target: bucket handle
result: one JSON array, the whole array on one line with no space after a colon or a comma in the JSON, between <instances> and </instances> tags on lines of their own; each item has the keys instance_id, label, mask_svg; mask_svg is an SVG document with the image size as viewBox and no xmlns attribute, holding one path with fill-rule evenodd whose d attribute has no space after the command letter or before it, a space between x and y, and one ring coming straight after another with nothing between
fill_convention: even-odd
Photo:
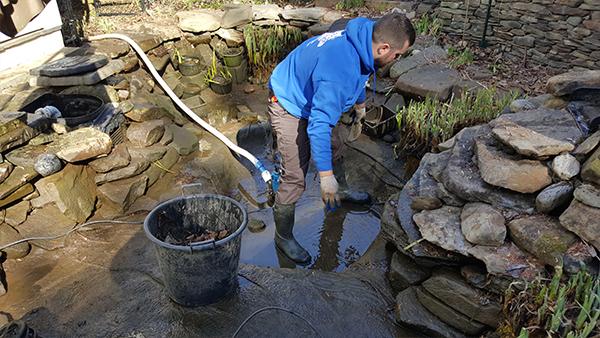
<instances>
[{"instance_id":1,"label":"bucket handle","mask_svg":"<svg viewBox=\"0 0 600 338\"><path fill-rule=\"evenodd\" d=\"M208 244L212 244L212 249L215 249L216 247L216 241L214 238L205 241L189 243L190 251L192 253L193 253L194 247Z\"/></svg>"}]
</instances>

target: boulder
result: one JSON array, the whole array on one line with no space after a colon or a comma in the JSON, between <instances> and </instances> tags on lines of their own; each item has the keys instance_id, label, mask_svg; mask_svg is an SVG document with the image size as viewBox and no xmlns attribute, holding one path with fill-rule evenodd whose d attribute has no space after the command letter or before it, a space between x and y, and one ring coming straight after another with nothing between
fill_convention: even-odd
<instances>
[{"instance_id":1,"label":"boulder","mask_svg":"<svg viewBox=\"0 0 600 338\"><path fill-rule=\"evenodd\" d=\"M486 135L482 132L477 134L474 140L478 166L480 174L484 181L492 185L512 190L521 193L532 193L540 190L551 184L552 180L549 169L542 163L538 161L523 159L519 156L509 155L497 147L494 143L494 138L490 135ZM485 125L481 130L489 129Z\"/></svg>"},{"instance_id":2,"label":"boulder","mask_svg":"<svg viewBox=\"0 0 600 338\"><path fill-rule=\"evenodd\" d=\"M447 250L457 252L462 254L468 257L468 251L471 245L465 238L461 231L460 220L461 209L456 207L447 206L443 206L435 210L425 210L418 213L414 214L413 219L419 228L422 235L426 240L439 246Z\"/></svg>"},{"instance_id":3,"label":"boulder","mask_svg":"<svg viewBox=\"0 0 600 338\"><path fill-rule=\"evenodd\" d=\"M252 22L253 16L252 5L236 5L226 9L221 20L221 28L234 28L238 26L242 26Z\"/></svg>"},{"instance_id":4,"label":"boulder","mask_svg":"<svg viewBox=\"0 0 600 338\"><path fill-rule=\"evenodd\" d=\"M108 205L114 210L121 214L122 214L134 203L136 199L144 195L147 187L148 178L145 174L140 175L116 182L112 182L104 184L98 187L99 197L102 202Z\"/></svg>"},{"instance_id":5,"label":"boulder","mask_svg":"<svg viewBox=\"0 0 600 338\"><path fill-rule=\"evenodd\" d=\"M589 136L580 144L577 147L572 153L572 155L577 156L582 156L586 155L596 148L600 142L600 130Z\"/></svg>"},{"instance_id":6,"label":"boulder","mask_svg":"<svg viewBox=\"0 0 600 338\"><path fill-rule=\"evenodd\" d=\"M598 208L592 207L580 202L575 198L565 212L559 217L560 223L563 227L573 232L593 246L600 251L600 236L597 235L600 233L600 209Z\"/></svg>"},{"instance_id":7,"label":"boulder","mask_svg":"<svg viewBox=\"0 0 600 338\"><path fill-rule=\"evenodd\" d=\"M448 55L445 50L437 45L433 45L433 46L426 48L421 51L415 51L411 56L403 58L394 63L394 64L390 69L390 73L389 77L395 79L408 72L412 70L435 62L439 60L447 59Z\"/></svg>"},{"instance_id":8,"label":"boulder","mask_svg":"<svg viewBox=\"0 0 600 338\"><path fill-rule=\"evenodd\" d=\"M29 201L22 201L15 204L6 209L6 213L4 217L4 222L16 227L25 221L29 212L31 211L31 205Z\"/></svg>"},{"instance_id":9,"label":"boulder","mask_svg":"<svg viewBox=\"0 0 600 338\"><path fill-rule=\"evenodd\" d=\"M110 136L91 127L85 127L73 131L66 134L60 135L56 141L47 146L46 151L55 153L61 159L71 163L90 159L110 153L113 145Z\"/></svg>"},{"instance_id":10,"label":"boulder","mask_svg":"<svg viewBox=\"0 0 600 338\"><path fill-rule=\"evenodd\" d=\"M176 13L175 16L178 21L178 25L181 30L184 31L197 33L210 32L214 31L220 28L221 24L221 18L216 12L207 10L200 10L196 11L181 11Z\"/></svg>"},{"instance_id":11,"label":"boulder","mask_svg":"<svg viewBox=\"0 0 600 338\"><path fill-rule=\"evenodd\" d=\"M590 184L582 184L575 189L574 194L575 199L591 207L600 208L600 188Z\"/></svg>"},{"instance_id":12,"label":"boulder","mask_svg":"<svg viewBox=\"0 0 600 338\"><path fill-rule=\"evenodd\" d=\"M531 217L517 218L509 222L508 226L510 230L510 238L518 247L528 252L545 264L555 266L560 263L565 253L571 245L577 241L577 237L572 233L562 228L558 219L550 217L538 216L529 216Z\"/></svg>"},{"instance_id":13,"label":"boulder","mask_svg":"<svg viewBox=\"0 0 600 338\"><path fill-rule=\"evenodd\" d=\"M580 170L580 165L576 158L572 154L567 153L556 156L552 161L552 169L555 174L562 180L567 181L573 177L579 174Z\"/></svg>"},{"instance_id":14,"label":"boulder","mask_svg":"<svg viewBox=\"0 0 600 338\"><path fill-rule=\"evenodd\" d=\"M174 125L170 125L166 127L174 134L173 142L168 145L171 147L173 147L179 152L180 156L185 156L190 154L198 149L198 140L197 136L193 133L184 128Z\"/></svg>"},{"instance_id":15,"label":"boulder","mask_svg":"<svg viewBox=\"0 0 600 338\"><path fill-rule=\"evenodd\" d=\"M461 230L466 239L471 243L475 244L493 246L499 246L503 244L506 236L506 229L504 216L499 211L489 204L481 203L467 203L463 208L461 214Z\"/></svg>"},{"instance_id":16,"label":"boulder","mask_svg":"<svg viewBox=\"0 0 600 338\"><path fill-rule=\"evenodd\" d=\"M6 223L0 223L0 247L24 239L22 235L10 225ZM0 257L4 253L6 253L6 259L13 259L25 257L30 251L30 245L26 242L22 242L24 243L17 244L4 249L0 253ZM0 285L2 285L1 281Z\"/></svg>"},{"instance_id":17,"label":"boulder","mask_svg":"<svg viewBox=\"0 0 600 338\"><path fill-rule=\"evenodd\" d=\"M410 97L423 99L427 97L441 101L446 101L449 97L453 87L461 78L457 70L442 64L433 64L409 71L398 78L394 86L401 94Z\"/></svg>"},{"instance_id":18,"label":"boulder","mask_svg":"<svg viewBox=\"0 0 600 338\"><path fill-rule=\"evenodd\" d=\"M142 122L155 120L165 116L165 111L161 108L156 106L152 103L148 101L145 97L138 97L131 98L130 101L133 105L133 109L125 114L125 115L132 120L138 122Z\"/></svg>"},{"instance_id":19,"label":"boulder","mask_svg":"<svg viewBox=\"0 0 600 338\"><path fill-rule=\"evenodd\" d=\"M494 247L477 245L469 249L469 253L485 263L487 271L491 274L502 276L510 277L527 281L531 281L540 276L544 276L545 272L544 265L536 259L520 250L517 246L510 242L506 242L501 247Z\"/></svg>"},{"instance_id":20,"label":"boulder","mask_svg":"<svg viewBox=\"0 0 600 338\"><path fill-rule=\"evenodd\" d=\"M404 290L410 287L419 285L431 276L431 271L430 269L415 263L411 258L396 250L392 256L389 268L388 278L394 291L399 292Z\"/></svg>"},{"instance_id":21,"label":"boulder","mask_svg":"<svg viewBox=\"0 0 600 338\"><path fill-rule=\"evenodd\" d=\"M98 173L103 173L108 172L112 170L119 169L125 167L130 163L131 157L128 150L126 145L122 143L113 147L112 151L105 157L101 157L94 160L88 163L90 167Z\"/></svg>"},{"instance_id":22,"label":"boulder","mask_svg":"<svg viewBox=\"0 0 600 338\"><path fill-rule=\"evenodd\" d=\"M165 128L163 120L154 120L140 123L132 123L127 129L127 139L131 142L133 146L141 148L150 146L154 144L159 141L162 137L164 133Z\"/></svg>"},{"instance_id":23,"label":"boulder","mask_svg":"<svg viewBox=\"0 0 600 338\"><path fill-rule=\"evenodd\" d=\"M584 87L600 87L600 70L586 70L582 71L574 71L568 72L551 77L547 82L546 87L547 92L556 96L562 96L572 94L577 88Z\"/></svg>"},{"instance_id":24,"label":"boulder","mask_svg":"<svg viewBox=\"0 0 600 338\"><path fill-rule=\"evenodd\" d=\"M49 237L61 235L72 229L77 223L70 219L61 212L56 205L48 205L41 209L36 209L31 212L27 220L19 226L19 232L24 238L35 237ZM57 238L42 240L36 240L30 241L31 244L42 248L46 250L53 250L65 246L65 236ZM72 234L71 236L76 236Z\"/></svg>"},{"instance_id":25,"label":"boulder","mask_svg":"<svg viewBox=\"0 0 600 338\"><path fill-rule=\"evenodd\" d=\"M279 20L279 14L282 10L278 5L274 4L253 4L252 9L253 21L262 20Z\"/></svg>"},{"instance_id":26,"label":"boulder","mask_svg":"<svg viewBox=\"0 0 600 338\"><path fill-rule=\"evenodd\" d=\"M556 209L570 202L573 197L573 192L574 190L571 182L567 181L562 181L551 185L547 187L538 194L536 198L536 212L543 213L547 214Z\"/></svg>"}]
</instances>

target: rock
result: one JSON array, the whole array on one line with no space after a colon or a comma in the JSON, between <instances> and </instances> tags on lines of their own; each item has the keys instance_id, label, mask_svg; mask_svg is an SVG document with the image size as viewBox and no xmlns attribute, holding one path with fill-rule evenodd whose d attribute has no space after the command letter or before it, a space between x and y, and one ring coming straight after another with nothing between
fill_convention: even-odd
<instances>
[{"instance_id":1,"label":"rock","mask_svg":"<svg viewBox=\"0 0 600 338\"><path fill-rule=\"evenodd\" d=\"M523 111L528 110L537 109L539 106L526 99L518 99L513 101L510 105L510 111L514 113Z\"/></svg>"},{"instance_id":2,"label":"rock","mask_svg":"<svg viewBox=\"0 0 600 338\"><path fill-rule=\"evenodd\" d=\"M163 41L161 34L159 33L154 34L142 31L143 30L119 30L112 33L124 35L130 38L135 41L138 45L145 53L159 46Z\"/></svg>"},{"instance_id":3,"label":"rock","mask_svg":"<svg viewBox=\"0 0 600 338\"><path fill-rule=\"evenodd\" d=\"M37 157L45 152L45 145L29 145L29 144L14 149L7 153L5 152L6 160L16 166L29 167L33 167Z\"/></svg>"},{"instance_id":4,"label":"rock","mask_svg":"<svg viewBox=\"0 0 600 338\"><path fill-rule=\"evenodd\" d=\"M175 16L178 21L179 28L183 31L199 33L206 32L211 32L216 30L220 28L221 22L221 17L213 11L205 10L201 10L197 11L181 11L176 13Z\"/></svg>"},{"instance_id":5,"label":"rock","mask_svg":"<svg viewBox=\"0 0 600 338\"><path fill-rule=\"evenodd\" d=\"M458 133L449 139L437 145L437 147L440 152L444 152L453 148L455 143L457 139L461 138L463 133L465 129L461 129Z\"/></svg>"},{"instance_id":6,"label":"rock","mask_svg":"<svg viewBox=\"0 0 600 338\"><path fill-rule=\"evenodd\" d=\"M252 5L237 5L232 8L227 8L225 11L221 20L221 28L233 28L239 26L246 25L252 22L253 16Z\"/></svg>"},{"instance_id":7,"label":"rock","mask_svg":"<svg viewBox=\"0 0 600 338\"><path fill-rule=\"evenodd\" d=\"M95 177L95 183L99 185L104 183L116 181L121 180L135 176L140 174L147 169L150 165L150 161L142 157L132 157L132 158L128 166L105 173L97 174Z\"/></svg>"},{"instance_id":8,"label":"rock","mask_svg":"<svg viewBox=\"0 0 600 338\"><path fill-rule=\"evenodd\" d=\"M508 226L510 230L510 238L518 247L528 252L545 264L556 266L561 262L562 258L568 247L577 241L576 235L562 228L558 219L541 216L532 216L528 217L515 219L509 222Z\"/></svg>"},{"instance_id":9,"label":"rock","mask_svg":"<svg viewBox=\"0 0 600 338\"><path fill-rule=\"evenodd\" d=\"M177 162L179 158L179 154L175 148L171 147L167 147L166 154L156 163L150 166L144 173L148 178L148 187L152 185L160 178L164 176L171 167Z\"/></svg>"},{"instance_id":10,"label":"rock","mask_svg":"<svg viewBox=\"0 0 600 338\"><path fill-rule=\"evenodd\" d=\"M147 34L154 36L160 36L163 41L174 40L180 38L180 33L179 29L175 26L171 25L165 25L160 23L154 22L144 22L140 24L137 30L142 33Z\"/></svg>"},{"instance_id":11,"label":"rock","mask_svg":"<svg viewBox=\"0 0 600 338\"><path fill-rule=\"evenodd\" d=\"M154 104L161 108L162 108L163 112L167 114L167 116L171 118L177 125L182 125L188 122L187 118L182 115L179 111L174 105L171 99L165 95L151 95L155 99Z\"/></svg>"},{"instance_id":12,"label":"rock","mask_svg":"<svg viewBox=\"0 0 600 338\"><path fill-rule=\"evenodd\" d=\"M588 137L580 144L577 147L572 153L572 155L577 156L587 155L590 152L596 148L596 147L600 142L600 131L595 132L595 133Z\"/></svg>"},{"instance_id":13,"label":"rock","mask_svg":"<svg viewBox=\"0 0 600 338\"><path fill-rule=\"evenodd\" d=\"M203 158L208 157L212 155L212 147L211 143L203 139L201 139L198 143L198 149L200 153L200 158Z\"/></svg>"},{"instance_id":14,"label":"rock","mask_svg":"<svg viewBox=\"0 0 600 338\"><path fill-rule=\"evenodd\" d=\"M489 204L481 203L467 203L462 210L461 217L461 230L466 239L471 243L475 244L493 246L499 246L503 244L506 236L506 229L504 216L496 209Z\"/></svg>"},{"instance_id":15,"label":"rock","mask_svg":"<svg viewBox=\"0 0 600 338\"><path fill-rule=\"evenodd\" d=\"M26 114L27 122L24 124L7 132L0 136L0 152L5 152L5 151L23 144L49 128L50 124L49 120L42 115L34 114Z\"/></svg>"},{"instance_id":16,"label":"rock","mask_svg":"<svg viewBox=\"0 0 600 338\"><path fill-rule=\"evenodd\" d=\"M422 305L433 314L445 323L469 335L478 335L485 330L486 326L463 315L445 304L434 296L430 294L427 290L422 287L417 287L416 289L418 298Z\"/></svg>"},{"instance_id":17,"label":"rock","mask_svg":"<svg viewBox=\"0 0 600 338\"><path fill-rule=\"evenodd\" d=\"M498 117L489 124L493 126L492 135L501 142L516 150L519 154L537 159L544 158L547 156L557 155L563 152L567 152L574 149L574 145L571 143L557 140L551 137L546 136L514 123Z\"/></svg>"},{"instance_id":18,"label":"rock","mask_svg":"<svg viewBox=\"0 0 600 338\"><path fill-rule=\"evenodd\" d=\"M584 181L593 183L600 186L600 146L587 160L583 165L581 169L581 177Z\"/></svg>"},{"instance_id":19,"label":"rock","mask_svg":"<svg viewBox=\"0 0 600 338\"><path fill-rule=\"evenodd\" d=\"M159 144L155 144L151 146L144 148L138 148L131 146L128 148L132 159L141 158L145 159L151 162L159 161L166 153L169 147Z\"/></svg>"},{"instance_id":20,"label":"rock","mask_svg":"<svg viewBox=\"0 0 600 338\"><path fill-rule=\"evenodd\" d=\"M115 169L119 169L125 167L130 163L131 157L128 150L126 145L123 143L114 146L112 150L108 156L98 158L88 163L92 169L93 169L98 173L103 173L108 172Z\"/></svg>"},{"instance_id":21,"label":"rock","mask_svg":"<svg viewBox=\"0 0 600 338\"><path fill-rule=\"evenodd\" d=\"M137 122L141 122L150 121L162 118L165 114L164 110L159 107L157 107L145 98L139 97L135 97L130 100L133 105L133 109L127 113L125 115L132 120Z\"/></svg>"},{"instance_id":22,"label":"rock","mask_svg":"<svg viewBox=\"0 0 600 338\"><path fill-rule=\"evenodd\" d=\"M452 338L464 338L466 336L448 325L442 322L425 308L421 304L418 299L415 286L398 293L396 300L396 307L394 313L394 318L400 325L424 334L429 337Z\"/></svg>"},{"instance_id":23,"label":"rock","mask_svg":"<svg viewBox=\"0 0 600 338\"><path fill-rule=\"evenodd\" d=\"M463 207L466 203L467 202L463 200L451 192L447 190L443 184L444 183L437 183L436 197L439 199L446 205L458 207Z\"/></svg>"},{"instance_id":24,"label":"rock","mask_svg":"<svg viewBox=\"0 0 600 338\"><path fill-rule=\"evenodd\" d=\"M133 177L117 182L112 182L104 184L98 187L99 197L103 203L105 203L121 214L125 212L135 201L138 198L144 194L147 187L148 177L145 175L138 175L140 176Z\"/></svg>"},{"instance_id":25,"label":"rock","mask_svg":"<svg viewBox=\"0 0 600 338\"><path fill-rule=\"evenodd\" d=\"M56 77L40 76L30 77L29 82L30 86L50 87L59 86L69 86L92 85L96 84L106 78L123 70L126 64L121 60L110 60L108 64L96 70L80 75L76 75Z\"/></svg>"},{"instance_id":26,"label":"rock","mask_svg":"<svg viewBox=\"0 0 600 338\"><path fill-rule=\"evenodd\" d=\"M20 166L16 166L11 174L4 182L0 183L0 199L6 199L20 188L39 176L39 175L32 166L28 166L24 167Z\"/></svg>"},{"instance_id":27,"label":"rock","mask_svg":"<svg viewBox=\"0 0 600 338\"><path fill-rule=\"evenodd\" d=\"M492 327L497 329L503 322L503 317L502 313L503 307L501 303L496 299L491 299L485 294L467 283L464 277L458 272L452 269L444 267L437 271L434 276L425 281L422 285L424 289L447 306L462 314L470 319Z\"/></svg>"},{"instance_id":28,"label":"rock","mask_svg":"<svg viewBox=\"0 0 600 338\"><path fill-rule=\"evenodd\" d=\"M471 245L465 238L462 233L460 223L460 217L461 209L456 207L444 206L439 209L433 210L427 210L414 214L413 219L419 228L422 235L426 240L439 246L447 250L457 252L462 254L468 257L468 251Z\"/></svg>"},{"instance_id":29,"label":"rock","mask_svg":"<svg viewBox=\"0 0 600 338\"><path fill-rule=\"evenodd\" d=\"M580 165L576 158L568 153L566 153L555 157L552 162L552 168L555 174L562 180L568 181L573 177L579 174L580 169Z\"/></svg>"},{"instance_id":30,"label":"rock","mask_svg":"<svg viewBox=\"0 0 600 338\"><path fill-rule=\"evenodd\" d=\"M266 225L264 221L263 220L251 219L250 218L247 225L250 232L255 233L259 233L263 231L266 227Z\"/></svg>"},{"instance_id":31,"label":"rock","mask_svg":"<svg viewBox=\"0 0 600 338\"><path fill-rule=\"evenodd\" d=\"M282 10L278 5L274 4L253 4L252 9L253 21L262 20L279 20L279 14Z\"/></svg>"},{"instance_id":32,"label":"rock","mask_svg":"<svg viewBox=\"0 0 600 338\"><path fill-rule=\"evenodd\" d=\"M574 189L571 183L567 181L562 181L551 185L547 187L538 194L536 198L536 212L547 214L556 209L570 202L573 196L573 191Z\"/></svg>"},{"instance_id":33,"label":"rock","mask_svg":"<svg viewBox=\"0 0 600 338\"><path fill-rule=\"evenodd\" d=\"M221 28L215 32L216 35L220 37L226 41L227 46L231 47L235 47L243 45L245 41L243 33L238 31L234 29L225 29Z\"/></svg>"},{"instance_id":34,"label":"rock","mask_svg":"<svg viewBox=\"0 0 600 338\"><path fill-rule=\"evenodd\" d=\"M36 157L33 165L36 171L41 175L45 177L56 173L62 169L62 164L60 160L57 155L51 152L45 152Z\"/></svg>"},{"instance_id":35,"label":"rock","mask_svg":"<svg viewBox=\"0 0 600 338\"><path fill-rule=\"evenodd\" d=\"M461 274L469 284L481 289L488 291L503 297L513 281L515 285L522 285L522 282L515 281L511 278L500 277L495 275L489 274L484 266L476 265L468 265L460 267Z\"/></svg>"},{"instance_id":36,"label":"rock","mask_svg":"<svg viewBox=\"0 0 600 338\"><path fill-rule=\"evenodd\" d=\"M421 99L428 97L444 102L449 98L451 91L454 86L461 78L457 70L441 64L434 64L415 69L410 71L400 76L394 86L401 94L413 98L417 97Z\"/></svg>"},{"instance_id":37,"label":"rock","mask_svg":"<svg viewBox=\"0 0 600 338\"><path fill-rule=\"evenodd\" d=\"M31 211L31 205L29 201L22 201L15 204L6 209L6 213L4 217L4 222L16 227L25 221L29 212Z\"/></svg>"},{"instance_id":38,"label":"rock","mask_svg":"<svg viewBox=\"0 0 600 338\"><path fill-rule=\"evenodd\" d=\"M474 155L473 148L473 139L475 135L481 127L471 127L465 128L460 136L456 141L446 168L442 177L442 182L446 188L460 198L470 201L477 202L485 202L490 204L497 208L502 209L518 210L521 212L533 212L534 200L533 196L512 192L508 190L495 188L483 180L473 159ZM482 134L487 135L484 131Z\"/></svg>"},{"instance_id":39,"label":"rock","mask_svg":"<svg viewBox=\"0 0 600 338\"><path fill-rule=\"evenodd\" d=\"M110 153L113 145L110 136L91 127L81 128L60 136L56 141L47 146L46 151L55 153L59 158L68 162L76 162L94 158L103 155Z\"/></svg>"},{"instance_id":40,"label":"rock","mask_svg":"<svg viewBox=\"0 0 600 338\"><path fill-rule=\"evenodd\" d=\"M414 174L419 181L419 185L418 196L425 197L431 197L435 198L437 187L437 183L430 174L430 169L433 173L437 170L433 167L435 165L438 155L436 154L427 153L421 160L420 166L423 168ZM411 203L412 206L412 200Z\"/></svg>"},{"instance_id":41,"label":"rock","mask_svg":"<svg viewBox=\"0 0 600 338\"><path fill-rule=\"evenodd\" d=\"M21 240L25 238L16 230L7 223L0 223L0 247ZM25 257L30 251L30 246L27 242L23 242L4 249L0 252L0 256L2 256L1 252L2 253L6 253L6 259L13 259ZM0 286L4 284L0 282Z\"/></svg>"},{"instance_id":42,"label":"rock","mask_svg":"<svg viewBox=\"0 0 600 338\"><path fill-rule=\"evenodd\" d=\"M0 136L1 136L27 124L27 113L24 112L0 111Z\"/></svg>"},{"instance_id":43,"label":"rock","mask_svg":"<svg viewBox=\"0 0 600 338\"><path fill-rule=\"evenodd\" d=\"M174 137L173 142L169 146L175 148L179 152L180 156L185 156L190 154L198 149L198 138L193 133L189 131L184 128L173 125L169 125L167 128L173 133Z\"/></svg>"},{"instance_id":44,"label":"rock","mask_svg":"<svg viewBox=\"0 0 600 338\"><path fill-rule=\"evenodd\" d=\"M165 129L163 136L159 141L158 143L162 145L168 145L172 142L174 138L174 134L173 133L170 129L166 128Z\"/></svg>"},{"instance_id":45,"label":"rock","mask_svg":"<svg viewBox=\"0 0 600 338\"><path fill-rule=\"evenodd\" d=\"M491 274L510 277L517 279L522 279L526 281L531 281L540 276L544 276L545 272L544 267L541 262L523 252L511 242L505 242L503 246L498 247L494 247L478 245L469 249L469 253L486 264L487 271Z\"/></svg>"},{"instance_id":46,"label":"rock","mask_svg":"<svg viewBox=\"0 0 600 338\"><path fill-rule=\"evenodd\" d=\"M411 258L396 250L392 256L389 268L388 278L394 291L399 292L404 290L410 287L419 285L431 276L431 271L427 268L415 263Z\"/></svg>"},{"instance_id":47,"label":"rock","mask_svg":"<svg viewBox=\"0 0 600 338\"><path fill-rule=\"evenodd\" d=\"M163 120L155 120L139 123L133 123L128 127L127 132L127 139L136 147L148 147L159 141L162 137L164 133L165 128Z\"/></svg>"},{"instance_id":48,"label":"rock","mask_svg":"<svg viewBox=\"0 0 600 338\"><path fill-rule=\"evenodd\" d=\"M63 170L53 175L43 178L35 184L40 194L41 201L49 199L54 202L60 211L69 218L79 223L86 221L94 210L97 196L96 187L94 180L95 174L93 170L89 167L84 165L79 165L67 164Z\"/></svg>"},{"instance_id":49,"label":"rock","mask_svg":"<svg viewBox=\"0 0 600 338\"><path fill-rule=\"evenodd\" d=\"M434 45L405 58L403 58L394 63L394 64L390 69L390 73L389 77L395 79L408 72L412 70L435 62L441 60L447 59L448 55L445 50L437 45Z\"/></svg>"},{"instance_id":50,"label":"rock","mask_svg":"<svg viewBox=\"0 0 600 338\"><path fill-rule=\"evenodd\" d=\"M494 139L483 132L477 134L474 139L479 171L484 181L492 185L512 190L521 193L532 193L540 190L552 183L550 172L546 166L539 161L523 159L519 156L509 155L494 145ZM485 125L481 130L489 129Z\"/></svg>"},{"instance_id":51,"label":"rock","mask_svg":"<svg viewBox=\"0 0 600 338\"><path fill-rule=\"evenodd\" d=\"M11 173L13 169L13 165L9 162L2 162L4 163L0 163L0 183L4 182L9 176Z\"/></svg>"},{"instance_id":52,"label":"rock","mask_svg":"<svg viewBox=\"0 0 600 338\"><path fill-rule=\"evenodd\" d=\"M519 126L560 142L565 142L573 145L578 143L584 137L577 123L569 111L563 110L537 109L523 112L502 115L488 124L494 129L496 126L496 122L506 123L503 121L511 122ZM539 143L537 146L541 146Z\"/></svg>"},{"instance_id":53,"label":"rock","mask_svg":"<svg viewBox=\"0 0 600 338\"><path fill-rule=\"evenodd\" d=\"M436 197L421 196L417 196L412 199L411 204L411 208L415 210L415 212L418 212L424 210L433 210L442 207L442 204L440 200Z\"/></svg>"},{"instance_id":54,"label":"rock","mask_svg":"<svg viewBox=\"0 0 600 338\"><path fill-rule=\"evenodd\" d=\"M29 197L31 194L35 192L35 189L33 185L29 183L26 183L18 188L3 199L0 199L0 208L12 203L25 197Z\"/></svg>"},{"instance_id":55,"label":"rock","mask_svg":"<svg viewBox=\"0 0 600 338\"><path fill-rule=\"evenodd\" d=\"M101 54L113 59L126 55L129 52L130 48L129 44L125 41L117 39L104 39L106 40L92 41L87 41L83 42L80 48L84 53L86 55Z\"/></svg>"},{"instance_id":56,"label":"rock","mask_svg":"<svg viewBox=\"0 0 600 338\"><path fill-rule=\"evenodd\" d=\"M563 256L563 268L566 273L573 275L578 273L581 269L581 263L583 262L586 267L590 267L597 258L597 253L593 247L583 243L581 241L577 241L569 247Z\"/></svg>"},{"instance_id":57,"label":"rock","mask_svg":"<svg viewBox=\"0 0 600 338\"><path fill-rule=\"evenodd\" d=\"M568 208L559 218L561 225L576 234L584 240L593 245L596 249L600 249L600 236L597 235L600 233L600 209L592 207L580 202L576 199L574 199Z\"/></svg>"},{"instance_id":58,"label":"rock","mask_svg":"<svg viewBox=\"0 0 600 338\"><path fill-rule=\"evenodd\" d=\"M62 235L75 227L76 222L68 218L54 205L48 205L42 209L33 210L26 221L19 226L19 231L23 237L27 238L32 237L48 237ZM46 250L52 250L66 246L65 245L65 237L54 238L56 239L36 240L30 241L30 243Z\"/></svg>"},{"instance_id":59,"label":"rock","mask_svg":"<svg viewBox=\"0 0 600 338\"><path fill-rule=\"evenodd\" d=\"M586 70L584 71L571 71L551 77L547 82L546 87L547 92L556 96L562 96L572 94L577 88L584 87L600 87L600 70Z\"/></svg>"},{"instance_id":60,"label":"rock","mask_svg":"<svg viewBox=\"0 0 600 338\"><path fill-rule=\"evenodd\" d=\"M288 21L293 20L300 21L318 23L325 14L325 9L318 7L314 7L312 8L285 9L279 13L283 19Z\"/></svg>"},{"instance_id":61,"label":"rock","mask_svg":"<svg viewBox=\"0 0 600 338\"><path fill-rule=\"evenodd\" d=\"M582 184L575 189L574 194L575 199L591 207L600 208L600 188L595 187L594 185L588 184Z\"/></svg>"}]
</instances>

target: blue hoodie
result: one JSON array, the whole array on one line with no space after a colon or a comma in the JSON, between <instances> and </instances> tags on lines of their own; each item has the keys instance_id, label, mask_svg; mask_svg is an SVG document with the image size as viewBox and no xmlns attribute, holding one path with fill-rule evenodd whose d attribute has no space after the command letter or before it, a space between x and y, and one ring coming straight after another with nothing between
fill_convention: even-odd
<instances>
[{"instance_id":1,"label":"blue hoodie","mask_svg":"<svg viewBox=\"0 0 600 338\"><path fill-rule=\"evenodd\" d=\"M360 104L365 102L365 86L370 76L375 70L371 41L374 21L364 18L357 18L348 22L345 30L341 31L325 33L307 40L291 52L274 70L269 82L269 86L283 107L295 117L308 119L307 133L309 137L313 159L319 171L332 170L331 141L332 128L336 125L342 113L348 110L356 103Z\"/></svg>"}]
</instances>

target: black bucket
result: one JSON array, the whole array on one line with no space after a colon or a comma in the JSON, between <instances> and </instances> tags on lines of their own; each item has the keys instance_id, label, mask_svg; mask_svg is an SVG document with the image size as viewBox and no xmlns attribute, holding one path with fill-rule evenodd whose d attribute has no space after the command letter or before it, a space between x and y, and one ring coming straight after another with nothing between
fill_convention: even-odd
<instances>
[{"instance_id":1,"label":"black bucket","mask_svg":"<svg viewBox=\"0 0 600 338\"><path fill-rule=\"evenodd\" d=\"M241 234L247 225L247 213L240 203L228 197L216 195L201 194L181 197L160 204L148 215L144 223L145 233L153 243L166 289L172 299L178 303L187 306L203 306L217 302L227 297L238 285L237 275L241 245ZM220 240L213 240L191 243L187 245L175 245L167 243L163 240L170 234L172 238L184 238L191 234L201 233L206 230L217 232L227 230L227 237Z\"/></svg>"}]
</instances>

